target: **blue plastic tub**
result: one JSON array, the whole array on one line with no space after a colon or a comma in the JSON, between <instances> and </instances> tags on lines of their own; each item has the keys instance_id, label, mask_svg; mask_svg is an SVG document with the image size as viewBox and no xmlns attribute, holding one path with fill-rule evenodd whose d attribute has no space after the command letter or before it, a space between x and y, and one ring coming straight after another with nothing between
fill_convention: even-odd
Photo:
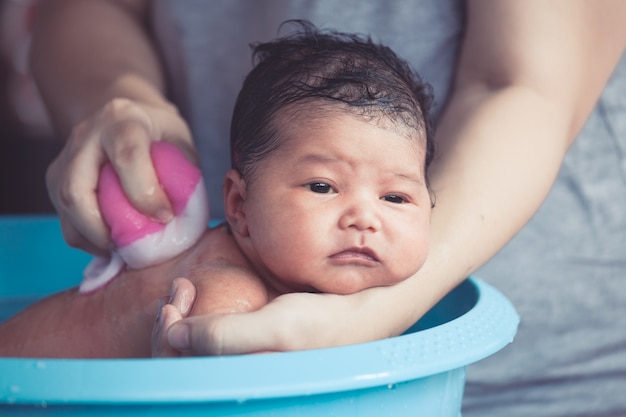
<instances>
[{"instance_id":1,"label":"blue plastic tub","mask_svg":"<svg viewBox=\"0 0 626 417\"><path fill-rule=\"evenodd\" d=\"M466 366L492 354L511 342L517 330L519 318L509 301L495 289L478 279L470 278L459 286L402 336L380 341L342 347L296 352L240 356L172 359L110 360L65 360L0 358L0 414L4 415L167 416L417 416L460 416ZM0 217L0 321L42 296L78 283L89 256L65 246L56 217Z\"/></svg>"}]
</instances>

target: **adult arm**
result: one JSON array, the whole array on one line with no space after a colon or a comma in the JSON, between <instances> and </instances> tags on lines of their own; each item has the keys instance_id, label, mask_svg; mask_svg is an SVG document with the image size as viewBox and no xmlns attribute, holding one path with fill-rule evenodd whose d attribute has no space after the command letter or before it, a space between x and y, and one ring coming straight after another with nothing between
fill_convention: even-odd
<instances>
[{"instance_id":1,"label":"adult arm","mask_svg":"<svg viewBox=\"0 0 626 417\"><path fill-rule=\"evenodd\" d=\"M499 0L475 0L467 3L468 21L452 96L437 130L438 153L430 171L431 183L436 195L436 206L433 212L430 255L425 265L415 276L391 287L369 289L349 296L302 294L291 294L279 297L255 313L187 318L170 326L167 339L174 348L193 354L229 354L265 350L294 350L361 342L400 334L449 291L490 258L518 232L540 206L552 185L567 150L586 120L626 45L625 2L610 0L503 1Z\"/></svg>"},{"instance_id":2,"label":"adult arm","mask_svg":"<svg viewBox=\"0 0 626 417\"><path fill-rule=\"evenodd\" d=\"M149 155L150 141L164 139L176 144L193 160L194 156L190 132L174 106L164 98L165 83L159 59L146 28L149 2L145 0L47 0L40 3L33 36L31 61L34 77L59 135L68 139L61 153L49 168L46 178L51 199L60 216L64 236L68 243L94 253L103 254L109 244L109 232L102 220L95 193L100 166L107 160L111 161L132 204L150 217L166 222L172 215L170 203L159 186Z\"/></svg>"}]
</instances>

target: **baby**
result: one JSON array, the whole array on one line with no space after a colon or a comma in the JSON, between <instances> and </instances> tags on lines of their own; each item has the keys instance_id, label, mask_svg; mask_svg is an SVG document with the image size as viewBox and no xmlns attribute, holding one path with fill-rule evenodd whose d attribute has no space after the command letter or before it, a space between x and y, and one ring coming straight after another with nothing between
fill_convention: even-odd
<instances>
[{"instance_id":1,"label":"baby","mask_svg":"<svg viewBox=\"0 0 626 417\"><path fill-rule=\"evenodd\" d=\"M253 47L258 63L245 80L235 107L231 128L231 169L226 175L223 189L226 223L205 231L193 247L159 265L140 269L125 269L103 288L81 296L75 288L42 300L0 326L0 356L91 357L149 357L154 314L160 297L167 292L174 277L187 277L196 287L198 293L190 315L255 311L280 294L303 291L348 294L375 286L393 285L413 275L424 263L428 250L431 198L425 173L434 151L427 114L430 102L429 88L391 49L355 35L319 31L304 21L301 32Z\"/></svg>"}]
</instances>

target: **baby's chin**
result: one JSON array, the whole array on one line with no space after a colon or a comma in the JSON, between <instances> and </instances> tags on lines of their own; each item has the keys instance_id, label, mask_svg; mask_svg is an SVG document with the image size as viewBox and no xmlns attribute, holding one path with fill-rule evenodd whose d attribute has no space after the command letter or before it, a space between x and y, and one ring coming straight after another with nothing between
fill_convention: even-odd
<instances>
[{"instance_id":1,"label":"baby's chin","mask_svg":"<svg viewBox=\"0 0 626 417\"><path fill-rule=\"evenodd\" d=\"M350 295L364 290L369 288L390 286L405 280L413 274L407 273L401 276L387 272L377 271L373 274L372 271L359 271L359 268L353 271L343 271L330 279L324 278L324 280L312 280L309 285L318 292L342 295Z\"/></svg>"}]
</instances>

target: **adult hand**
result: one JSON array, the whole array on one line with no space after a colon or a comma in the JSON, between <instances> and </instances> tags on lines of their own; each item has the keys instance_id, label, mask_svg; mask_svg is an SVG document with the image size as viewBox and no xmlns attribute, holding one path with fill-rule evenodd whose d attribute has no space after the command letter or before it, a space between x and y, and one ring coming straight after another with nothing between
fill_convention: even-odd
<instances>
[{"instance_id":1,"label":"adult hand","mask_svg":"<svg viewBox=\"0 0 626 417\"><path fill-rule=\"evenodd\" d=\"M99 255L106 255L109 244L109 231L101 216L96 195L100 167L107 161L111 162L132 205L147 216L164 223L173 217L171 205L159 185L150 157L150 145L152 141L166 140L176 145L196 164L197 159L189 128L172 105L164 105L159 107L119 98L108 102L99 110L75 126L63 150L50 166L46 175L46 182L51 200L60 217L63 235L69 245Z\"/></svg>"},{"instance_id":2,"label":"adult hand","mask_svg":"<svg viewBox=\"0 0 626 417\"><path fill-rule=\"evenodd\" d=\"M187 317L192 309L197 294L196 288L188 279L182 278L177 278L172 282L171 289L171 295L160 300L157 309L157 318L153 327L151 341L152 353L152 357L178 357L184 353L171 347L168 341L168 334L167 330L175 323Z\"/></svg>"},{"instance_id":3,"label":"adult hand","mask_svg":"<svg viewBox=\"0 0 626 417\"><path fill-rule=\"evenodd\" d=\"M329 343L316 332L307 331L312 324L322 327L325 314L320 313L325 311L319 304L326 295L316 294L297 293L280 296L261 309L251 313L204 315L188 317L189 306L193 304L196 294L195 286L190 280L178 278L172 286L172 294L168 303L161 308L153 330L152 351L154 357L165 357L243 354L265 351L284 351L309 349L341 343ZM341 296L330 296L337 298Z\"/></svg>"},{"instance_id":4,"label":"adult hand","mask_svg":"<svg viewBox=\"0 0 626 417\"><path fill-rule=\"evenodd\" d=\"M162 307L154 327L152 343L153 355L160 357L245 354L249 353L273 351L293 351L351 344L389 337L401 333L412 321L404 323L396 317L393 321L400 324L393 330L388 316L373 306L390 287L369 289L352 295L293 293L281 295L257 311L237 314L187 316L196 294L194 285L188 280L178 278L173 285L170 303ZM372 326L362 326L369 321ZM383 297L389 299L389 293Z\"/></svg>"}]
</instances>

